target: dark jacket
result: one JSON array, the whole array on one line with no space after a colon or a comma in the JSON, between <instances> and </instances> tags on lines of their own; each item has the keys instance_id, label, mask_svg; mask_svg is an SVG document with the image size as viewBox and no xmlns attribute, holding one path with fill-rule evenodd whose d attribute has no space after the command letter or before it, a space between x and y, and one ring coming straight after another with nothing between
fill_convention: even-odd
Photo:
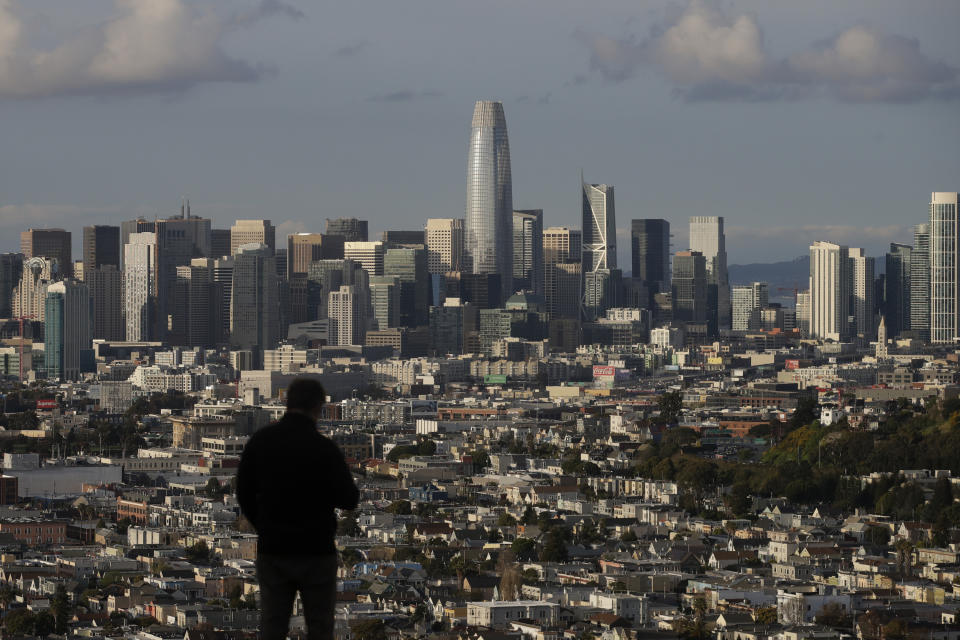
<instances>
[{"instance_id":1,"label":"dark jacket","mask_svg":"<svg viewBox=\"0 0 960 640\"><path fill-rule=\"evenodd\" d=\"M334 508L353 510L358 506L359 493L342 454L336 444L318 432L315 423L305 414L287 413L279 421L264 428L254 434L244 448L237 475L237 496L242 512L258 532L258 548L261 553L291 555L335 553L336 518Z\"/></svg>"}]
</instances>

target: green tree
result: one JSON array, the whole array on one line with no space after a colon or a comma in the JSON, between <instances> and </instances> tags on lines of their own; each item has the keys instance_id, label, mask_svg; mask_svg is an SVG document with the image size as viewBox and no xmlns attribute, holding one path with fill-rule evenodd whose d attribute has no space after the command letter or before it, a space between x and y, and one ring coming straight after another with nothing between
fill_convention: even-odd
<instances>
[{"instance_id":1,"label":"green tree","mask_svg":"<svg viewBox=\"0 0 960 640\"><path fill-rule=\"evenodd\" d=\"M673 391L661 394L657 401L661 419L666 423L675 423L678 419L683 406L683 395L681 391Z\"/></svg>"},{"instance_id":2,"label":"green tree","mask_svg":"<svg viewBox=\"0 0 960 640\"><path fill-rule=\"evenodd\" d=\"M546 562L566 562L568 559L568 549L566 540L561 527L555 526L547 533L546 540L540 554L540 560Z\"/></svg>"},{"instance_id":3,"label":"green tree","mask_svg":"<svg viewBox=\"0 0 960 640\"><path fill-rule=\"evenodd\" d=\"M196 564L198 563L203 564L209 562L210 558L210 549L204 540L200 540L200 541L190 546L185 548L186 559L190 562Z\"/></svg>"},{"instance_id":4,"label":"green tree","mask_svg":"<svg viewBox=\"0 0 960 640\"><path fill-rule=\"evenodd\" d=\"M386 625L381 619L370 619L356 622L351 625L351 635L354 640L387 640Z\"/></svg>"},{"instance_id":5,"label":"green tree","mask_svg":"<svg viewBox=\"0 0 960 640\"><path fill-rule=\"evenodd\" d=\"M361 531L355 511L348 511L343 513L341 518L338 523L337 532L339 536L355 537L360 535Z\"/></svg>"},{"instance_id":6,"label":"green tree","mask_svg":"<svg viewBox=\"0 0 960 640\"><path fill-rule=\"evenodd\" d=\"M66 589L63 583L58 583L53 597L51 601L50 609L53 615L55 622L55 629L58 634L64 634L67 630L69 621L72 616L72 612Z\"/></svg>"},{"instance_id":7,"label":"green tree","mask_svg":"<svg viewBox=\"0 0 960 640\"><path fill-rule=\"evenodd\" d=\"M399 500L390 504L386 509L386 511L397 515L408 515L412 514L412 507L410 501L406 500Z\"/></svg>"},{"instance_id":8,"label":"green tree","mask_svg":"<svg viewBox=\"0 0 960 640\"><path fill-rule=\"evenodd\" d=\"M534 560L536 556L536 544L534 540L524 537L517 537L511 544L511 551L519 562L526 562Z\"/></svg>"},{"instance_id":9,"label":"green tree","mask_svg":"<svg viewBox=\"0 0 960 640\"><path fill-rule=\"evenodd\" d=\"M7 613L3 619L3 625L8 634L13 635L28 636L34 634L36 615L31 611L27 609L16 609Z\"/></svg>"},{"instance_id":10,"label":"green tree","mask_svg":"<svg viewBox=\"0 0 960 640\"><path fill-rule=\"evenodd\" d=\"M497 526L502 527L511 527L517 524L516 518L508 512L505 511L499 514L497 522Z\"/></svg>"},{"instance_id":11,"label":"green tree","mask_svg":"<svg viewBox=\"0 0 960 640\"><path fill-rule=\"evenodd\" d=\"M764 607L757 610L755 618L757 624L766 625L772 625L777 623L777 612L776 607Z\"/></svg>"}]
</instances>

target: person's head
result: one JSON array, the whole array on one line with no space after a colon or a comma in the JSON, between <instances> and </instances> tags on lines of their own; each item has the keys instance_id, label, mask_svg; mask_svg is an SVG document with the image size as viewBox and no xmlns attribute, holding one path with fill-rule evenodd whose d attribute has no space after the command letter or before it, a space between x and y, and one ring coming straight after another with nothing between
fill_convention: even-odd
<instances>
[{"instance_id":1,"label":"person's head","mask_svg":"<svg viewBox=\"0 0 960 640\"><path fill-rule=\"evenodd\" d=\"M292 382L287 390L286 399L287 412L306 414L317 421L320 417L326 395L324 389L320 383L314 379L299 377Z\"/></svg>"}]
</instances>

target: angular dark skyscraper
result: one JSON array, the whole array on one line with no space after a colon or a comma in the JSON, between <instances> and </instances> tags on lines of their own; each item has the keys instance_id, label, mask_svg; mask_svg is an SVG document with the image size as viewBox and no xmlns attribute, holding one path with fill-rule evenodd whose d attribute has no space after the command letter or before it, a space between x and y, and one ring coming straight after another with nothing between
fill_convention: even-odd
<instances>
[{"instance_id":1,"label":"angular dark skyscraper","mask_svg":"<svg viewBox=\"0 0 960 640\"><path fill-rule=\"evenodd\" d=\"M670 290L670 223L663 219L633 219L631 225L632 271L633 278L641 279L647 287L651 296L655 293L662 293Z\"/></svg>"},{"instance_id":2,"label":"angular dark skyscraper","mask_svg":"<svg viewBox=\"0 0 960 640\"><path fill-rule=\"evenodd\" d=\"M477 101L473 115L468 156L464 251L467 270L477 274L498 274L501 279L501 290L506 297L512 293L513 246L513 224L512 183L509 144L502 102Z\"/></svg>"}]
</instances>

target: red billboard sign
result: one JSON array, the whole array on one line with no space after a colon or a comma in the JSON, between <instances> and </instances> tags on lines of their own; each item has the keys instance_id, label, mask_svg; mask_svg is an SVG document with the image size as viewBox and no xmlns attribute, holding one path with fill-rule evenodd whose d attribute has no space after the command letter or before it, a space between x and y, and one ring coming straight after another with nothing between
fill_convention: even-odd
<instances>
[{"instance_id":1,"label":"red billboard sign","mask_svg":"<svg viewBox=\"0 0 960 640\"><path fill-rule=\"evenodd\" d=\"M44 400L37 400L36 404L38 409L43 409L47 410L57 408L57 400L52 400L46 399Z\"/></svg>"}]
</instances>

